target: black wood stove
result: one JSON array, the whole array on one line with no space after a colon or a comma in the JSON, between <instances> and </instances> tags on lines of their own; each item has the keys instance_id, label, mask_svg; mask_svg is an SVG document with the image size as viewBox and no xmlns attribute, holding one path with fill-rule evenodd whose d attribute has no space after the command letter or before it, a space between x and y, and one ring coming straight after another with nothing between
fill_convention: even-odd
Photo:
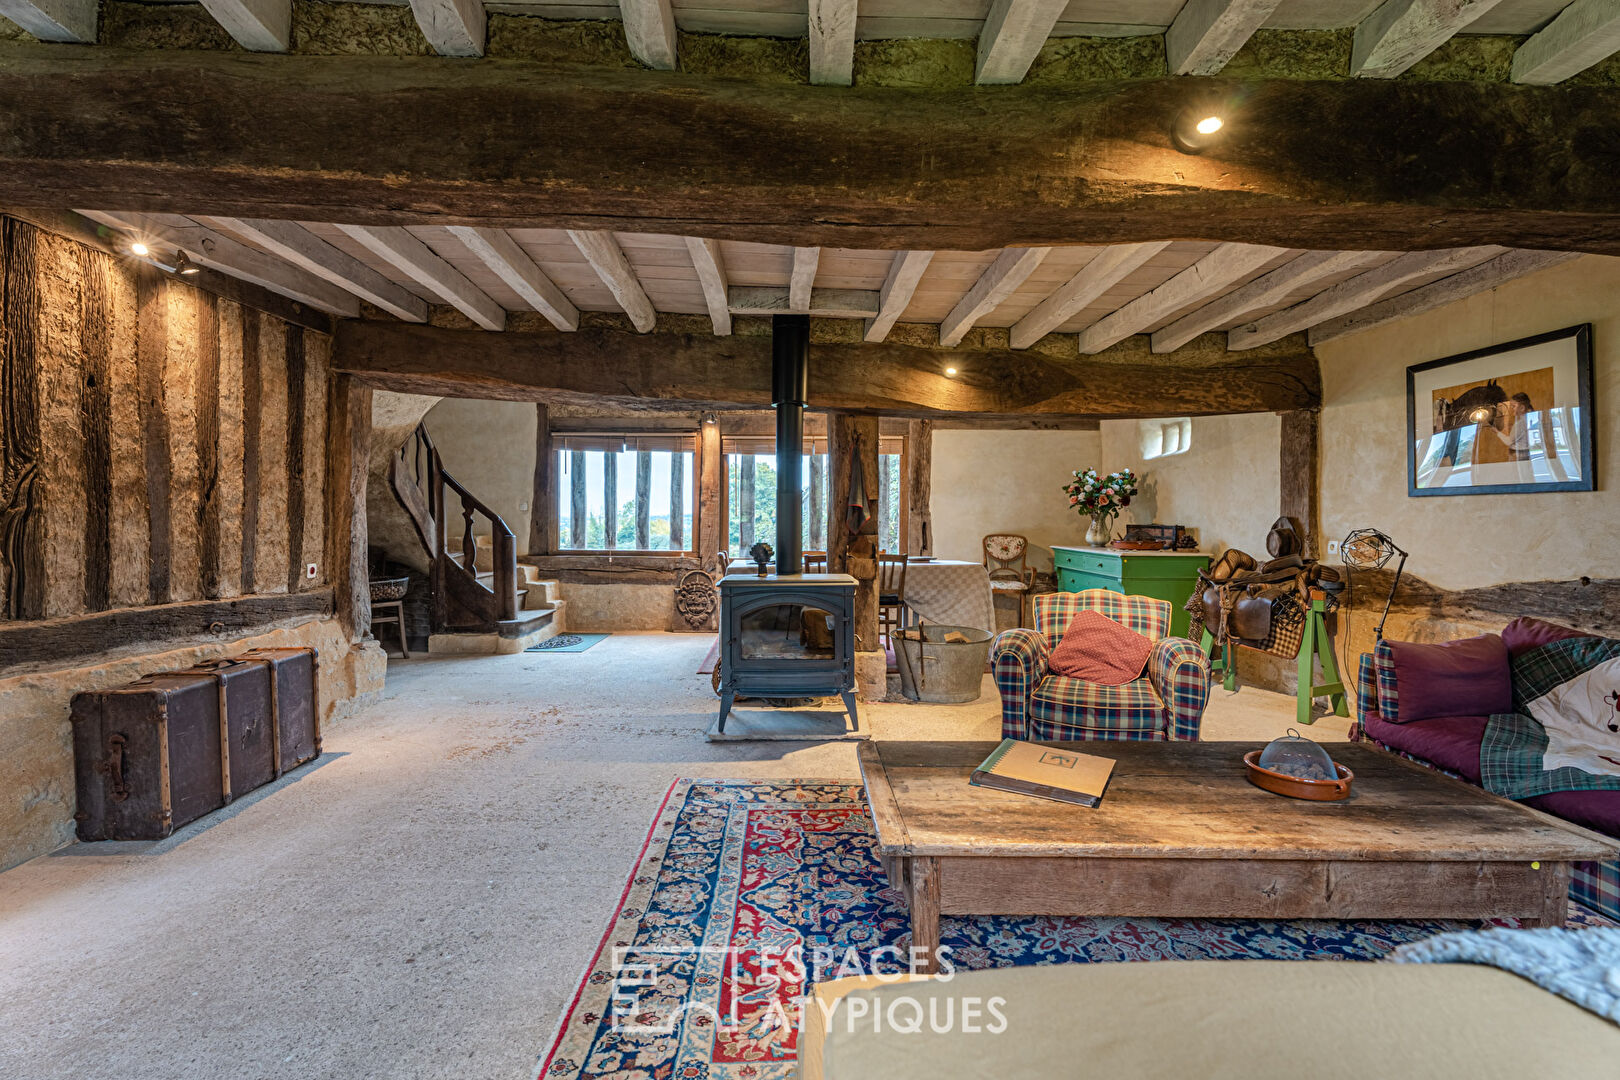
<instances>
[{"instance_id":1,"label":"black wood stove","mask_svg":"<svg viewBox=\"0 0 1620 1080\"><path fill-rule=\"evenodd\" d=\"M854 694L854 614L855 578L845 574L803 574L801 527L803 414L806 405L809 317L802 315L777 315L773 321L773 404L776 410L777 539L775 555L776 573L761 576L743 573L727 575L720 584L721 682L720 732L737 697L800 698L841 695L853 725L859 727Z\"/></svg>"}]
</instances>

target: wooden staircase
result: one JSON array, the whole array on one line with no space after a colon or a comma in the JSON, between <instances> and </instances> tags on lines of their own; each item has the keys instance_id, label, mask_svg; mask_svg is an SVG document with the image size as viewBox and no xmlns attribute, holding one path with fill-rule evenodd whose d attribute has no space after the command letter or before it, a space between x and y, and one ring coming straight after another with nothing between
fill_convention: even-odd
<instances>
[{"instance_id":1,"label":"wooden staircase","mask_svg":"<svg viewBox=\"0 0 1620 1080\"><path fill-rule=\"evenodd\" d=\"M516 653L561 632L564 603L558 595L557 582L540 580L537 568L516 563L516 538L503 519L444 470L442 457L421 424L390 460L388 478L391 491L410 519L428 557L432 631L428 651L435 654ZM460 519L452 529L453 516Z\"/></svg>"}]
</instances>

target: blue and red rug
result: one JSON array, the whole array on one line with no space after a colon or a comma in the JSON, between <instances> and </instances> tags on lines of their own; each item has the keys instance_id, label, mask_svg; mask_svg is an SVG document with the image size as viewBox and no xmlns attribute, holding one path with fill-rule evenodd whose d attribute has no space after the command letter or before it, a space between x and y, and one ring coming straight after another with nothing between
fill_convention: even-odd
<instances>
[{"instance_id":1,"label":"blue and red rug","mask_svg":"<svg viewBox=\"0 0 1620 1080\"><path fill-rule=\"evenodd\" d=\"M543 1080L608 1077L662 1080L787 1080L797 1065L798 1002L810 982L849 974L901 971L910 929L902 894L890 888L874 851L875 837L860 784L826 781L678 780L667 794L605 936L536 1073ZM1447 922L1220 921L1185 919L945 917L941 936L957 969L1057 963L1190 959L1301 959L1376 960L1403 943L1470 924ZM1575 908L1576 922L1601 921Z\"/></svg>"}]
</instances>

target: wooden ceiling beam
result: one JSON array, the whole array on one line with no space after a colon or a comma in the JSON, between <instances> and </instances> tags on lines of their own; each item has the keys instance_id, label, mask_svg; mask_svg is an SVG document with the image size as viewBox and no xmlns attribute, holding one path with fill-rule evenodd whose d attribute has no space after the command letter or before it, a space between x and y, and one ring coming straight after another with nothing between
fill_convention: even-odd
<instances>
[{"instance_id":1,"label":"wooden ceiling beam","mask_svg":"<svg viewBox=\"0 0 1620 1080\"><path fill-rule=\"evenodd\" d=\"M933 251L902 251L895 255L879 295L879 309L876 316L866 320L863 335L865 341L882 342L909 305L919 283L934 255Z\"/></svg>"},{"instance_id":2,"label":"wooden ceiling beam","mask_svg":"<svg viewBox=\"0 0 1620 1080\"><path fill-rule=\"evenodd\" d=\"M651 331L657 322L655 309L624 253L617 239L611 232L570 230L568 234L639 332L645 333Z\"/></svg>"},{"instance_id":3,"label":"wooden ceiling beam","mask_svg":"<svg viewBox=\"0 0 1620 1080\"><path fill-rule=\"evenodd\" d=\"M1620 111L1620 88L1389 80L1152 79L1055 87L1029 84L995 90L992 115L983 88L929 92L868 87L825 109L825 90L692 74L530 64L521 80L502 64L447 64L440 58L266 55L0 43L0 206L96 206L259 219L631 230L794 245L901 250L979 250L1076 242L1119 243L1178 237L1315 249L1412 250L1490 244L1620 254L1620 159L1611 140L1572 138L1570 132L1609 130ZM1205 93L1242 100L1227 139L1200 156L1178 153L1169 143L1167 120ZM354 117L366 117L366 138L354 138Z\"/></svg>"},{"instance_id":4,"label":"wooden ceiling beam","mask_svg":"<svg viewBox=\"0 0 1620 1080\"><path fill-rule=\"evenodd\" d=\"M1350 70L1352 75L1368 78L1391 79L1403 73L1472 22L1493 8L1501 0L1387 0L1355 27Z\"/></svg>"},{"instance_id":5,"label":"wooden ceiling beam","mask_svg":"<svg viewBox=\"0 0 1620 1080\"><path fill-rule=\"evenodd\" d=\"M96 44L98 29L99 0L0 0L0 15L10 20L41 41Z\"/></svg>"},{"instance_id":6,"label":"wooden ceiling beam","mask_svg":"<svg viewBox=\"0 0 1620 1080\"><path fill-rule=\"evenodd\" d=\"M939 343L944 346L956 346L978 321L992 312L1025 281L1051 251L1050 247L1008 248L1002 251L953 308L939 327Z\"/></svg>"},{"instance_id":7,"label":"wooden ceiling beam","mask_svg":"<svg viewBox=\"0 0 1620 1080\"><path fill-rule=\"evenodd\" d=\"M978 84L1015 84L1022 81L1068 4L1068 0L993 0L978 40L975 79Z\"/></svg>"},{"instance_id":8,"label":"wooden ceiling beam","mask_svg":"<svg viewBox=\"0 0 1620 1080\"><path fill-rule=\"evenodd\" d=\"M438 55L454 57L482 57L485 51L487 17L482 0L409 0L418 26Z\"/></svg>"},{"instance_id":9,"label":"wooden ceiling beam","mask_svg":"<svg viewBox=\"0 0 1620 1080\"><path fill-rule=\"evenodd\" d=\"M808 0L808 24L810 67L810 83L818 85L852 86L853 61L858 0Z\"/></svg>"},{"instance_id":10,"label":"wooden ceiling beam","mask_svg":"<svg viewBox=\"0 0 1620 1080\"><path fill-rule=\"evenodd\" d=\"M1082 353L1095 354L1134 334L1150 329L1189 305L1212 296L1286 253L1289 249L1255 245L1223 245L1149 292L1131 301L1080 332L1079 348Z\"/></svg>"},{"instance_id":11,"label":"wooden ceiling beam","mask_svg":"<svg viewBox=\"0 0 1620 1080\"><path fill-rule=\"evenodd\" d=\"M1344 336L1410 317L1494 288L1513 280L1581 257L1578 253L1525 250L1512 250L1471 268L1417 289L1368 306L1311 327L1308 333L1308 341L1313 347Z\"/></svg>"},{"instance_id":12,"label":"wooden ceiling beam","mask_svg":"<svg viewBox=\"0 0 1620 1080\"><path fill-rule=\"evenodd\" d=\"M1164 35L1168 69L1172 74L1206 76L1218 73L1275 11L1281 0L1188 0Z\"/></svg>"},{"instance_id":13,"label":"wooden ceiling beam","mask_svg":"<svg viewBox=\"0 0 1620 1080\"><path fill-rule=\"evenodd\" d=\"M816 340L809 376L809 408L912 418L1012 417L1086 419L1276 411L1315 407L1321 400L1320 371L1301 334L1240 357L1228 355L1218 335L1207 335L1172 357L1153 356L1142 338L1132 338L1097 358L1044 350L1016 352L1006 348L944 348L890 340L882 344ZM353 373L375 387L412 393L552 402L597 407L606 402L642 410L769 407L771 395L771 336L756 329L730 336L662 331L644 335L621 329L584 327L576 333L510 331L502 335L394 322L348 320L337 325L333 369Z\"/></svg>"},{"instance_id":14,"label":"wooden ceiling beam","mask_svg":"<svg viewBox=\"0 0 1620 1080\"><path fill-rule=\"evenodd\" d=\"M272 254L369 302L397 317L413 322L426 322L429 311L427 302L347 253L309 232L303 225L293 222L198 216L197 221L206 226L219 228L245 238Z\"/></svg>"},{"instance_id":15,"label":"wooden ceiling beam","mask_svg":"<svg viewBox=\"0 0 1620 1080\"><path fill-rule=\"evenodd\" d=\"M537 312L541 313L559 330L571 331L577 329L580 317L578 309L523 249L505 230L451 225L447 230Z\"/></svg>"},{"instance_id":16,"label":"wooden ceiling beam","mask_svg":"<svg viewBox=\"0 0 1620 1080\"><path fill-rule=\"evenodd\" d=\"M1560 82L1590 67L1620 50L1620 0L1575 0L1548 25L1519 46L1512 59L1511 78L1516 83L1545 85Z\"/></svg>"},{"instance_id":17,"label":"wooden ceiling beam","mask_svg":"<svg viewBox=\"0 0 1620 1080\"><path fill-rule=\"evenodd\" d=\"M1394 289L1422 277L1461 271L1504 253L1505 249L1491 246L1432 252L1409 253L1338 284L1300 303L1229 331L1228 348L1235 351L1255 348L1370 304Z\"/></svg>"},{"instance_id":18,"label":"wooden ceiling beam","mask_svg":"<svg viewBox=\"0 0 1620 1080\"><path fill-rule=\"evenodd\" d=\"M795 247L793 251L789 285L790 306L793 311L804 312L810 309L812 289L819 264L821 251L819 247Z\"/></svg>"},{"instance_id":19,"label":"wooden ceiling beam","mask_svg":"<svg viewBox=\"0 0 1620 1080\"><path fill-rule=\"evenodd\" d=\"M202 0L203 6L237 43L249 51L279 53L288 51L291 39L292 0Z\"/></svg>"},{"instance_id":20,"label":"wooden ceiling beam","mask_svg":"<svg viewBox=\"0 0 1620 1080\"><path fill-rule=\"evenodd\" d=\"M1010 329L1010 345L1015 349L1029 348L1095 301L1106 291L1169 246L1168 240L1139 244L1112 245L1100 252L1067 282L1043 300L1027 315Z\"/></svg>"},{"instance_id":21,"label":"wooden ceiling beam","mask_svg":"<svg viewBox=\"0 0 1620 1080\"><path fill-rule=\"evenodd\" d=\"M338 228L379 257L387 261L413 280L486 330L499 331L504 329L506 312L502 306L405 228L364 226L340 224Z\"/></svg>"},{"instance_id":22,"label":"wooden ceiling beam","mask_svg":"<svg viewBox=\"0 0 1620 1080\"><path fill-rule=\"evenodd\" d=\"M77 213L130 236L132 240L182 251L190 261L248 282L329 313L354 317L359 315L359 304L353 295L277 257L247 246L213 229L200 225L181 226L151 215L123 212L109 212L80 209ZM155 251L160 258L169 253Z\"/></svg>"},{"instance_id":23,"label":"wooden ceiling beam","mask_svg":"<svg viewBox=\"0 0 1620 1080\"><path fill-rule=\"evenodd\" d=\"M659 70L673 70L677 67L678 40L671 0L618 0L628 46L634 58L648 67Z\"/></svg>"},{"instance_id":24,"label":"wooden ceiling beam","mask_svg":"<svg viewBox=\"0 0 1620 1080\"><path fill-rule=\"evenodd\" d=\"M725 336L733 332L728 293L729 285L720 243L712 239L686 237L685 241L703 292L715 334Z\"/></svg>"}]
</instances>

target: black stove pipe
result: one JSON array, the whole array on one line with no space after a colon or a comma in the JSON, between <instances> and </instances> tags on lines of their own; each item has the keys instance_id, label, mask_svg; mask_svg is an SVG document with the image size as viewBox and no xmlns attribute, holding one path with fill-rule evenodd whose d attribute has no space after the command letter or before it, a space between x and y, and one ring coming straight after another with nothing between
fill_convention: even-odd
<instances>
[{"instance_id":1,"label":"black stove pipe","mask_svg":"<svg viewBox=\"0 0 1620 1080\"><path fill-rule=\"evenodd\" d=\"M807 394L807 361L809 330L809 315L775 315L773 319L772 402L776 412L776 515L777 521L776 566L778 575L796 575L802 572L803 420Z\"/></svg>"}]
</instances>

